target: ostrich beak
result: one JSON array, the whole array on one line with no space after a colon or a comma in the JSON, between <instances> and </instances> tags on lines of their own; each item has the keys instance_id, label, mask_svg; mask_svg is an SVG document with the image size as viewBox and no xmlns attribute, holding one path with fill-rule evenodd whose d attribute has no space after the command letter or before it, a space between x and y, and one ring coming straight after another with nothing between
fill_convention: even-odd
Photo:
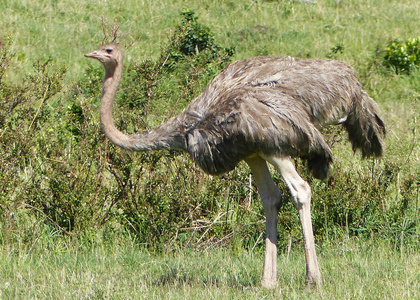
<instances>
[{"instance_id":1,"label":"ostrich beak","mask_svg":"<svg viewBox=\"0 0 420 300\"><path fill-rule=\"evenodd\" d=\"M98 59L99 55L95 50L94 52L86 53L84 56L88 58L94 58Z\"/></svg>"},{"instance_id":2,"label":"ostrich beak","mask_svg":"<svg viewBox=\"0 0 420 300\"><path fill-rule=\"evenodd\" d=\"M103 63L107 60L107 58L105 54L100 51L97 50L92 52L84 54L85 57L90 58L96 59Z\"/></svg>"}]
</instances>

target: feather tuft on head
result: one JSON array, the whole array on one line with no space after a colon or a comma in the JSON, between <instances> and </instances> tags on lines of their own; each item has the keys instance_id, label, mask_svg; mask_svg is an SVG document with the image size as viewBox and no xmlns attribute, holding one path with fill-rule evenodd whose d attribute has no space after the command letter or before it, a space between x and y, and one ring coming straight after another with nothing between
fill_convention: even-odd
<instances>
[{"instance_id":1,"label":"feather tuft on head","mask_svg":"<svg viewBox=\"0 0 420 300\"><path fill-rule=\"evenodd\" d=\"M132 41L127 42L127 38L131 33L130 31L123 33L121 32L120 27L118 24L118 21L114 21L116 22L112 24L107 24L103 18L102 19L102 29L104 37L102 43L103 44L118 44L123 51L127 50L129 48L136 42L137 38L136 39L132 39Z\"/></svg>"}]
</instances>

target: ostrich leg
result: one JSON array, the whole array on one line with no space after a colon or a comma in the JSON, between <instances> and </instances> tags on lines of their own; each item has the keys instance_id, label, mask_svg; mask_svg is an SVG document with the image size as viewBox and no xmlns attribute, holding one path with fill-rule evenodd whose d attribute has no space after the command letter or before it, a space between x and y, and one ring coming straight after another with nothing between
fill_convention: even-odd
<instances>
[{"instance_id":1,"label":"ostrich leg","mask_svg":"<svg viewBox=\"0 0 420 300\"><path fill-rule=\"evenodd\" d=\"M311 288L321 284L321 273L320 273L316 255L314 239L311 216L311 190L309 185L299 175L289 157L267 157L267 161L274 165L276 169L280 172L291 193L293 204L298 209L302 230L305 250L306 268L306 283L309 288Z\"/></svg>"},{"instance_id":2,"label":"ostrich leg","mask_svg":"<svg viewBox=\"0 0 420 300\"><path fill-rule=\"evenodd\" d=\"M259 156L254 156L246 159L247 164L250 166L264 207L266 218L266 240L265 255L262 279L262 286L266 288L275 288L277 285L277 227L278 213L282 200L281 193L273 181L273 180L267 166L266 161Z\"/></svg>"}]
</instances>

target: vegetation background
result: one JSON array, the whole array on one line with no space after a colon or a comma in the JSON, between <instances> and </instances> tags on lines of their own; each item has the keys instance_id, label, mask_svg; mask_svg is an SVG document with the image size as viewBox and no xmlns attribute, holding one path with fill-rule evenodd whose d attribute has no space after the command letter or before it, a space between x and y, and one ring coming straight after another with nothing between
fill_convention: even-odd
<instances>
[{"instance_id":1,"label":"vegetation background","mask_svg":"<svg viewBox=\"0 0 420 300\"><path fill-rule=\"evenodd\" d=\"M8 0L0 2L0 161L0 298L105 298L255 298L395 298L420 299L419 189L420 173L418 134L420 77L419 2L410 0L234 1L181 1ZM103 71L100 63L85 59L82 54L96 49L103 39L102 20L106 24L118 24L121 32L128 32L123 44L130 45L125 54L126 67L115 110L115 118L119 128L128 133L140 132L154 127L183 109L229 61L261 55L340 59L354 67L367 91L378 102L387 126L387 148L383 159L361 161L358 154L353 154L344 134L338 127L325 130L335 156L333 176L324 183L307 176L304 164L296 160L299 170L312 186L314 227L324 282L323 288L311 293L304 290L304 266L301 236L297 215L289 201L279 214L279 289L270 292L259 287L264 247L264 213L246 164L219 178L206 176L186 156L177 152L132 153L116 148L106 140L100 130L98 117ZM288 192L277 173L276 179L282 191Z\"/></svg>"}]
</instances>

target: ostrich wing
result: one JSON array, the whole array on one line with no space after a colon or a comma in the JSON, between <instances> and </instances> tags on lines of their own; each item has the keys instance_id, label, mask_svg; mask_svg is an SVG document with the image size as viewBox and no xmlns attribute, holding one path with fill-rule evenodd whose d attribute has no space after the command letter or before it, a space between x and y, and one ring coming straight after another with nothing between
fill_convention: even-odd
<instances>
[{"instance_id":1,"label":"ostrich wing","mask_svg":"<svg viewBox=\"0 0 420 300\"><path fill-rule=\"evenodd\" d=\"M331 157L331 151L320 132L312 123L306 110L290 96L268 88L244 87L239 89L226 91L219 99L216 106L212 109L207 109L205 115L198 113L193 114L189 110L187 123L191 124L186 133L187 148L194 161L209 174L219 174L232 170L239 161L255 153L270 155L299 156L308 160L310 168L317 162L315 167L324 170L318 174L314 172L315 176L320 178L325 177ZM190 118L195 118L193 123Z\"/></svg>"}]
</instances>

